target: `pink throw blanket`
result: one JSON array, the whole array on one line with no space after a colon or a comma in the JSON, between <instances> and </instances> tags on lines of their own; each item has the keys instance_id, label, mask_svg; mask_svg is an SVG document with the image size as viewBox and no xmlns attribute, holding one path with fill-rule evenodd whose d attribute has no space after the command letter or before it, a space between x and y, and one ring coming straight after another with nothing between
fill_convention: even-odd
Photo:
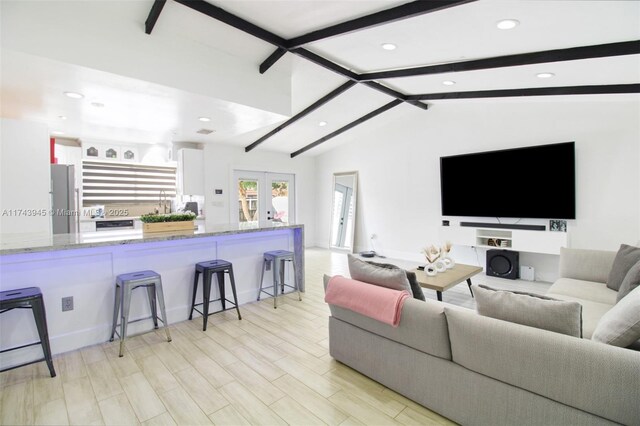
<instances>
[{"instance_id":1,"label":"pink throw blanket","mask_svg":"<svg viewBox=\"0 0 640 426\"><path fill-rule=\"evenodd\" d=\"M370 284L340 276L334 276L328 283L325 296L325 302L331 304L348 309L377 320L396 327L399 325L401 316L402 308L405 300L411 296L408 291L401 291Z\"/></svg>"}]
</instances>

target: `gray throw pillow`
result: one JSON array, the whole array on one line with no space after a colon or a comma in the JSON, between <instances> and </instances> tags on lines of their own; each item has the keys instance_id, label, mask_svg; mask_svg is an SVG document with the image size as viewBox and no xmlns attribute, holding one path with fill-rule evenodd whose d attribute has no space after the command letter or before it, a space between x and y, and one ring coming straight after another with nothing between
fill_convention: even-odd
<instances>
[{"instance_id":1,"label":"gray throw pillow","mask_svg":"<svg viewBox=\"0 0 640 426\"><path fill-rule=\"evenodd\" d=\"M426 299L419 283L418 284L416 273L404 270L412 292L414 298L420 300L425 301ZM378 267L390 269L402 269L395 265L389 264L379 263L371 261L366 262L370 264Z\"/></svg>"},{"instance_id":2,"label":"gray throw pillow","mask_svg":"<svg viewBox=\"0 0 640 426\"><path fill-rule=\"evenodd\" d=\"M640 260L629 270L622 283L618 292L616 302L617 303L624 297L640 285Z\"/></svg>"},{"instance_id":3,"label":"gray throw pillow","mask_svg":"<svg viewBox=\"0 0 640 426\"><path fill-rule=\"evenodd\" d=\"M634 264L635 265L640 259L640 248L623 244L622 244L615 257L614 262L607 281L607 287L614 290L619 291L621 285L628 272Z\"/></svg>"},{"instance_id":4,"label":"gray throw pillow","mask_svg":"<svg viewBox=\"0 0 640 426\"><path fill-rule=\"evenodd\" d=\"M640 339L640 287L637 287L621 300L612 308L601 317L592 336L592 340L620 347L627 347Z\"/></svg>"},{"instance_id":5,"label":"gray throw pillow","mask_svg":"<svg viewBox=\"0 0 640 426\"><path fill-rule=\"evenodd\" d=\"M551 331L576 337L582 337L582 307L578 302L564 301L528 293L499 290L482 285L473 287L473 292L475 296L477 311L480 315Z\"/></svg>"},{"instance_id":6,"label":"gray throw pillow","mask_svg":"<svg viewBox=\"0 0 640 426\"><path fill-rule=\"evenodd\" d=\"M348 262L350 274L353 279L364 282L397 290L405 290L412 294L411 288L404 270L397 267L391 268L377 266L361 260L348 253Z\"/></svg>"}]
</instances>

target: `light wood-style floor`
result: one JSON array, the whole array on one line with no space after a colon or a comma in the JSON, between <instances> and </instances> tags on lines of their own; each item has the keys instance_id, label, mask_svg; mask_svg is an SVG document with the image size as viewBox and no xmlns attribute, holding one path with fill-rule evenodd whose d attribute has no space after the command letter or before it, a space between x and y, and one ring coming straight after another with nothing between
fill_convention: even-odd
<instances>
[{"instance_id":1,"label":"light wood-style floor","mask_svg":"<svg viewBox=\"0 0 640 426\"><path fill-rule=\"evenodd\" d=\"M380 425L385 424L428 425L453 424L446 419L405 398L332 359L328 352L328 308L323 300L322 277L323 273L348 275L346 255L311 249L306 254L306 292L301 303L293 296L282 297L278 309L274 311L271 299L241 306L242 318L240 322L232 311L210 316L207 332L203 332L201 318L171 325L172 342L167 344L162 329L129 339L125 356L119 359L117 342L103 344L63 354L55 358L56 378L50 378L44 362L0 374L0 423L4 425L33 424L41 425L90 424L125 425L209 425L285 425Z\"/></svg>"}]
</instances>

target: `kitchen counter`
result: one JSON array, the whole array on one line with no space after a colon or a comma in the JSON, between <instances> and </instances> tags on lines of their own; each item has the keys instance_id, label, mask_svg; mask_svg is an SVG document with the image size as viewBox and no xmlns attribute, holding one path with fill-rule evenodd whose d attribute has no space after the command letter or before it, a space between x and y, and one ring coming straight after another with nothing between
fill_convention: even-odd
<instances>
[{"instance_id":1,"label":"kitchen counter","mask_svg":"<svg viewBox=\"0 0 640 426\"><path fill-rule=\"evenodd\" d=\"M194 229L193 234L177 233L145 233L141 230L130 229L120 230L84 232L73 234L59 234L53 235L31 234L5 234L0 237L0 255L76 249L114 245L119 245L196 238L251 233L282 229L303 229L303 225L291 225L266 227L252 226L251 227L227 224L210 226L201 225Z\"/></svg>"},{"instance_id":2,"label":"kitchen counter","mask_svg":"<svg viewBox=\"0 0 640 426\"><path fill-rule=\"evenodd\" d=\"M154 270L161 275L169 324L183 321L189 318L195 267L195 263L215 259L223 259L233 264L238 300L240 305L256 300L260 286L264 252L274 250L287 250L293 252L296 270L286 267L285 282L289 284L297 283L300 290L304 292L304 225L294 225L244 228L237 225L219 225L211 227L199 226L197 230L187 233L162 233L146 234L141 230L130 229L54 235L20 234L0 235L0 291L33 286L41 288L45 302L52 352L57 354L107 341L110 334L117 275L142 270ZM25 313L18 312L4 315L0 327L0 347L20 346L39 339L34 325L25 326ZM3 354L0 367L4 368L32 357L36 359L41 356L40 347L35 347ZM149 305L140 291L133 296L130 318L144 318L150 316ZM130 335L150 330L154 325L148 320L130 324ZM73 310L62 312L61 298L74 297ZM264 287L272 286L273 268L264 274ZM211 299L220 298L218 286L212 285ZM220 302L212 302L211 310L219 309ZM202 284L196 300L202 300ZM202 321L197 315L194 321Z\"/></svg>"}]
</instances>

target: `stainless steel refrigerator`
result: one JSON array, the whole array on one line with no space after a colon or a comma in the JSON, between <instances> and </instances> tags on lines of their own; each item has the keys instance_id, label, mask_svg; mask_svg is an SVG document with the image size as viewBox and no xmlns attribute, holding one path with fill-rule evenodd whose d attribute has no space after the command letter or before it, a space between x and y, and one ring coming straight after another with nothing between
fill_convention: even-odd
<instances>
[{"instance_id":1,"label":"stainless steel refrigerator","mask_svg":"<svg viewBox=\"0 0 640 426\"><path fill-rule=\"evenodd\" d=\"M51 213L53 234L72 234L79 231L79 216L80 212L79 205L79 195L78 191L75 187L75 167L72 165L65 165L51 164L51 179L52 211Z\"/></svg>"}]
</instances>

